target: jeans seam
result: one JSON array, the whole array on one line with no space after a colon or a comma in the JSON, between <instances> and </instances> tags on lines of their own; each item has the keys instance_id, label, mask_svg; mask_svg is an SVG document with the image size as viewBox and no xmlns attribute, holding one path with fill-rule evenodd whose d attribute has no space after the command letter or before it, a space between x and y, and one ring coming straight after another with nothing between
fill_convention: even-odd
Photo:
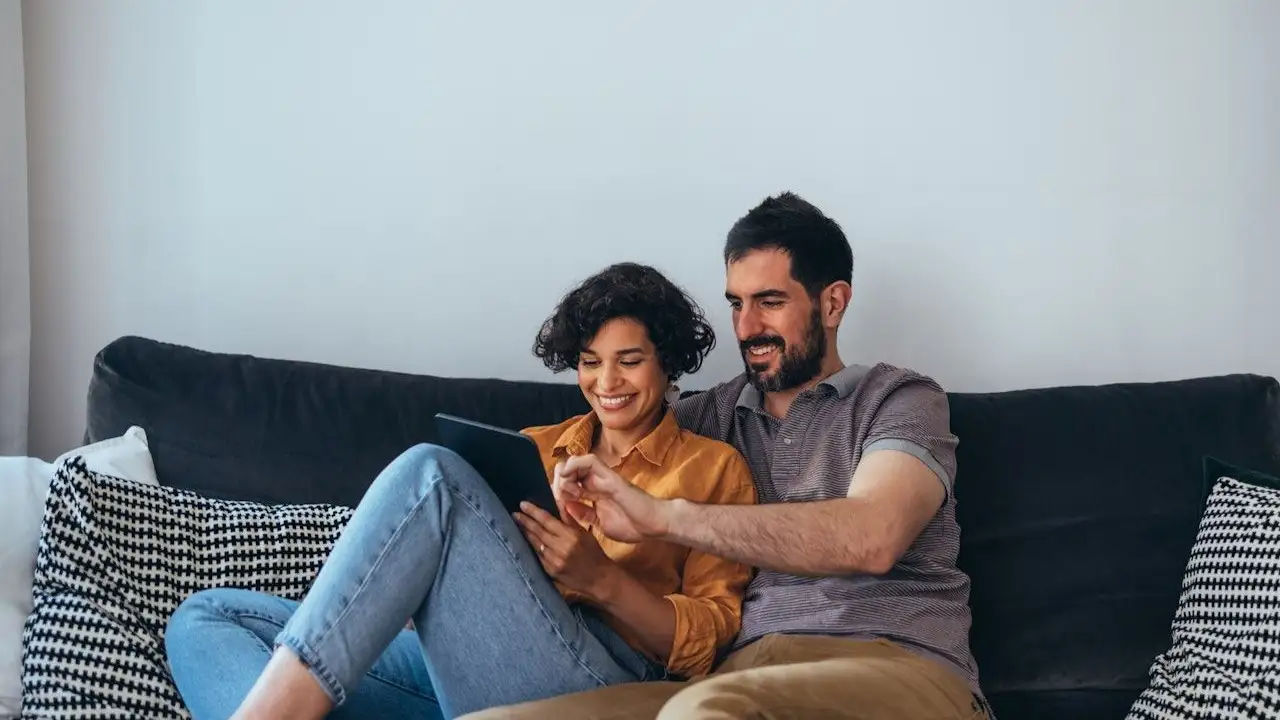
<instances>
[{"instance_id":1,"label":"jeans seam","mask_svg":"<svg viewBox=\"0 0 1280 720\"><path fill-rule=\"evenodd\" d=\"M396 527L394 531L382 545L361 582L352 593L337 616L320 631L316 645L324 644L333 628L345 619L356 604L359 597L368 587L370 579L376 570L388 555L388 549L403 533L405 529L419 514L428 496L435 486L444 482L443 476L436 471L431 477L431 485L415 499L410 509ZM345 697L346 687L338 687L340 693ZM310 646L304 644L310 652L315 653ZM335 687L340 685L335 682Z\"/></svg>"},{"instance_id":2,"label":"jeans seam","mask_svg":"<svg viewBox=\"0 0 1280 720\"><path fill-rule=\"evenodd\" d=\"M512 563L537 607L547 621L555 635L577 664L591 677L602 686L608 686L609 682L599 675L586 661L564 634L532 587L532 583L512 549L508 541L497 529L495 525L468 496L446 483L445 486L451 494L458 498L471 512L485 524L507 553Z\"/></svg>"}]
</instances>

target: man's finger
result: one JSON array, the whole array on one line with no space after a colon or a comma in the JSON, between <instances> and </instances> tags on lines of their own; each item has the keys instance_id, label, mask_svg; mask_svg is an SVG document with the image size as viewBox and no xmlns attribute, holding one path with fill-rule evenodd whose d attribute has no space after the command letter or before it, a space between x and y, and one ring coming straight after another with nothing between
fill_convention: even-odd
<instances>
[{"instance_id":1,"label":"man's finger","mask_svg":"<svg viewBox=\"0 0 1280 720\"><path fill-rule=\"evenodd\" d=\"M596 512L594 508L579 502L571 501L566 506L567 510L572 517L579 522L591 525L596 523Z\"/></svg>"},{"instance_id":2,"label":"man's finger","mask_svg":"<svg viewBox=\"0 0 1280 720\"><path fill-rule=\"evenodd\" d=\"M568 478L572 478L576 479L591 472L598 465L598 460L594 454L586 454L584 455L573 455L564 460L561 474Z\"/></svg>"}]
</instances>

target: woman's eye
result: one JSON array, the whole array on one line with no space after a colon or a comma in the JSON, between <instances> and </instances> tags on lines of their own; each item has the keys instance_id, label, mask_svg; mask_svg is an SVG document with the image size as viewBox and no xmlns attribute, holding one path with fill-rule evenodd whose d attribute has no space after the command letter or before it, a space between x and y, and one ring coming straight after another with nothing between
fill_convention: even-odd
<instances>
[{"instance_id":1,"label":"woman's eye","mask_svg":"<svg viewBox=\"0 0 1280 720\"><path fill-rule=\"evenodd\" d=\"M626 367L635 367L641 364L643 362L640 360L626 360L619 363Z\"/></svg>"},{"instance_id":2,"label":"woman's eye","mask_svg":"<svg viewBox=\"0 0 1280 720\"><path fill-rule=\"evenodd\" d=\"M600 362L596 360L588 360L584 359L579 362L581 367L592 368L596 367Z\"/></svg>"}]
</instances>

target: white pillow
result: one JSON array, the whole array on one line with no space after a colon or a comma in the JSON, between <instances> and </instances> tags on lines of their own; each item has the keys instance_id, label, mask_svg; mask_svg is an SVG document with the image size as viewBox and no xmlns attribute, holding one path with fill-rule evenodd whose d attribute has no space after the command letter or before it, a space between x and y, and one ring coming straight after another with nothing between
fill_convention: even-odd
<instances>
[{"instance_id":1,"label":"white pillow","mask_svg":"<svg viewBox=\"0 0 1280 720\"><path fill-rule=\"evenodd\" d=\"M134 426L123 435L69 451L50 463L32 457L0 457L0 564L0 718L17 718L21 710L22 633L24 624L32 609L32 582L45 500L54 468L70 457L81 455L90 470L145 484L159 485L144 429Z\"/></svg>"}]
</instances>

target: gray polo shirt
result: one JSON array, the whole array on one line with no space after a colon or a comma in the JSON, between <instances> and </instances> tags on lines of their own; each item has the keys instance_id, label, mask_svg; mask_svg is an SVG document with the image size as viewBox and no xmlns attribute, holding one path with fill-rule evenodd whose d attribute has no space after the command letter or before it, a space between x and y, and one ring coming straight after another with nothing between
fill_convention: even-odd
<instances>
[{"instance_id":1,"label":"gray polo shirt","mask_svg":"<svg viewBox=\"0 0 1280 720\"><path fill-rule=\"evenodd\" d=\"M705 392L681 399L674 408L682 427L732 444L744 455L752 471L760 502L798 502L841 498L847 494L854 470L864 455L886 448L911 453L932 469L946 490L946 499L923 532L890 572L883 576L859 575L815 578L765 570L757 571L744 596L743 624L735 648L772 633L817 634L889 640L951 666L981 698L976 664L969 649L969 578L956 567L960 535L956 520L953 487L957 438L950 432L948 397L932 379L907 370L880 363L873 367L849 366L798 396L783 421L772 417L763 408L759 392L742 375Z\"/></svg>"}]
</instances>

